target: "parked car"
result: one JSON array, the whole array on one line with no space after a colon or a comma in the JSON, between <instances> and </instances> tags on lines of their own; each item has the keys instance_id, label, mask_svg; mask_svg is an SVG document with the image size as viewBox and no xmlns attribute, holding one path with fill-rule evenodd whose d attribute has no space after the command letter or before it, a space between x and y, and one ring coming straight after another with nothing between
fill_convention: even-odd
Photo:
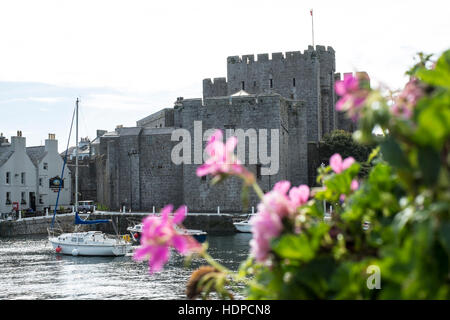
<instances>
[{"instance_id":1,"label":"parked car","mask_svg":"<svg viewBox=\"0 0 450 320\"><path fill-rule=\"evenodd\" d=\"M84 200L86 201L79 201L78 211L81 212L86 213L88 212L93 213L96 209L94 202L95 201L88 200Z\"/></svg>"}]
</instances>

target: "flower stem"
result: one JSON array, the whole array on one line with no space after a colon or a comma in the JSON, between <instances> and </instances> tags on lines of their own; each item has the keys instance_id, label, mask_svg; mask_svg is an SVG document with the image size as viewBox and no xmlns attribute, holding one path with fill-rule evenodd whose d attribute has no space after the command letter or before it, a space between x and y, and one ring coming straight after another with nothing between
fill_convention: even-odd
<instances>
[{"instance_id":1,"label":"flower stem","mask_svg":"<svg viewBox=\"0 0 450 320\"><path fill-rule=\"evenodd\" d=\"M209 264L214 267L221 272L232 277L234 281L239 282L259 288L259 290L263 290L266 291L266 288L262 286L256 282L243 276L240 276L239 274L232 271L227 268L218 262L205 251L203 251L201 255L202 255Z\"/></svg>"},{"instance_id":2,"label":"flower stem","mask_svg":"<svg viewBox=\"0 0 450 320\"><path fill-rule=\"evenodd\" d=\"M257 183L255 181L252 185L253 188L256 193L261 200L263 199L264 195L263 191L261 189Z\"/></svg>"}]
</instances>

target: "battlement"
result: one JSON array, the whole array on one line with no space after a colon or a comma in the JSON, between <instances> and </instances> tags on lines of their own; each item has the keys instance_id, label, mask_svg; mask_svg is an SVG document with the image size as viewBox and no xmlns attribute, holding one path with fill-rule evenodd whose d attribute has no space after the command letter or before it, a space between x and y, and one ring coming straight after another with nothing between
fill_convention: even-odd
<instances>
[{"instance_id":1,"label":"battlement","mask_svg":"<svg viewBox=\"0 0 450 320\"><path fill-rule=\"evenodd\" d=\"M228 85L227 81L225 77L221 77L219 78L215 78L212 80L209 78L203 80L203 92L204 98L215 96L223 96L227 94L228 86Z\"/></svg>"},{"instance_id":2,"label":"battlement","mask_svg":"<svg viewBox=\"0 0 450 320\"><path fill-rule=\"evenodd\" d=\"M214 79L208 78L204 79L203 81L204 85L206 84L210 85L214 85L226 83L227 81L225 77L219 77L217 78L212 78Z\"/></svg>"},{"instance_id":3,"label":"battlement","mask_svg":"<svg viewBox=\"0 0 450 320\"><path fill-rule=\"evenodd\" d=\"M358 71L354 72L349 72L343 73L343 78L341 78L341 73L335 73L334 76L334 80L337 81L343 80L347 75L351 75L354 76L360 80L365 81L368 83L368 84L370 88L370 78L367 72L363 71Z\"/></svg>"},{"instance_id":4,"label":"battlement","mask_svg":"<svg viewBox=\"0 0 450 320\"><path fill-rule=\"evenodd\" d=\"M241 107L247 105L256 105L264 99L264 101L272 101L276 102L282 100L289 100L282 97L282 96L276 93L266 93L264 94L255 95L233 96L228 96L208 97L203 99L199 98L193 99L183 99L180 103L183 107L187 108L206 107L206 108L211 107L227 105L232 106L239 106Z\"/></svg>"},{"instance_id":5,"label":"battlement","mask_svg":"<svg viewBox=\"0 0 450 320\"><path fill-rule=\"evenodd\" d=\"M293 51L284 53L280 52L271 53L271 57L266 53L261 54L257 54L257 59L255 60L255 54L250 54L239 56L230 56L226 59L228 64L237 64L241 63L245 64L249 64L261 62L276 61L294 60L301 59L307 59L311 58L311 53L326 54L330 54L334 56L335 52L333 48L329 46L327 47L320 45L316 45L315 50L313 46L308 46L308 49L303 52L299 51Z\"/></svg>"},{"instance_id":6,"label":"battlement","mask_svg":"<svg viewBox=\"0 0 450 320\"><path fill-rule=\"evenodd\" d=\"M193 99L185 99L181 100L180 104L184 107L186 108L193 107L201 107L203 106L203 102L202 98L195 98Z\"/></svg>"}]
</instances>

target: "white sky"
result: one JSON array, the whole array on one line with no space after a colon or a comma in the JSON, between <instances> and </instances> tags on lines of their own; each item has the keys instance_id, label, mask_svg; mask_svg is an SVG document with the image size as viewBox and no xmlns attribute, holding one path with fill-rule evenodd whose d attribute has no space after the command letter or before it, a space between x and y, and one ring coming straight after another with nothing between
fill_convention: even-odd
<instances>
[{"instance_id":1,"label":"white sky","mask_svg":"<svg viewBox=\"0 0 450 320\"><path fill-rule=\"evenodd\" d=\"M117 124L134 127L136 121L164 107L171 107L178 96L189 98L202 97L202 79L226 76L226 57L232 55L283 52L307 49L311 42L311 20L309 9L314 8L315 44L331 46L336 50L337 72L367 71L375 84L380 81L394 88L400 88L405 82L404 71L414 63L413 57L416 52L439 53L450 47L450 2L433 0L423 1L352 1L230 0L226 1L202 0L127 1L73 0L0 0L0 132L9 137L21 129L27 138L27 145L40 145L50 132L55 133L60 142L60 151L65 146L75 99L80 97L83 116L80 126L81 135L94 137L96 129L113 130Z\"/></svg>"}]
</instances>

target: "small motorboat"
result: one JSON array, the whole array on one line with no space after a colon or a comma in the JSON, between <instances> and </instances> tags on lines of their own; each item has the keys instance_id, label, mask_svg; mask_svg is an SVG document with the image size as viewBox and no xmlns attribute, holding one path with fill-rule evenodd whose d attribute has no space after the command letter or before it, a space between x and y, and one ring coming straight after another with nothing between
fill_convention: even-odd
<instances>
[{"instance_id":1,"label":"small motorboat","mask_svg":"<svg viewBox=\"0 0 450 320\"><path fill-rule=\"evenodd\" d=\"M201 230L189 229L180 228L177 226L175 226L176 231L182 234L191 236L195 239L200 243L202 243L206 241L207 236L207 232ZM130 228L129 226L126 231L129 231L134 242L139 243L140 243L140 240L142 229L143 224L138 224Z\"/></svg>"},{"instance_id":2,"label":"small motorboat","mask_svg":"<svg viewBox=\"0 0 450 320\"><path fill-rule=\"evenodd\" d=\"M249 222L250 218L256 214L250 214L245 220L233 223L236 229L240 232L247 233L251 233L251 225Z\"/></svg>"}]
</instances>

